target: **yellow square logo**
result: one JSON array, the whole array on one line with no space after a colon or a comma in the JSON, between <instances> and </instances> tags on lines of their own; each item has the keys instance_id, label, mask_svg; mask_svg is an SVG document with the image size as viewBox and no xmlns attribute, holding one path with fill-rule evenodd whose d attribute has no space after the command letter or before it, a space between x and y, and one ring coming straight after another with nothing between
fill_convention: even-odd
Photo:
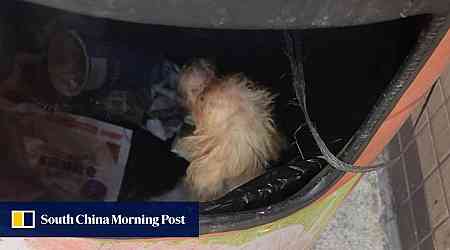
<instances>
[{"instance_id":1,"label":"yellow square logo","mask_svg":"<svg viewBox=\"0 0 450 250\"><path fill-rule=\"evenodd\" d=\"M16 229L30 229L35 228L35 211L33 210L12 210L11 213L11 228Z\"/></svg>"}]
</instances>

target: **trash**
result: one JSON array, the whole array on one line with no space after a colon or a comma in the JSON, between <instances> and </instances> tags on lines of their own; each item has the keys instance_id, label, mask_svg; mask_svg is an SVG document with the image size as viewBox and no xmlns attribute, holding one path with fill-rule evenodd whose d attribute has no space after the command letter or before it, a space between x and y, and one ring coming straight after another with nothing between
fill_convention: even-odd
<instances>
[{"instance_id":1,"label":"trash","mask_svg":"<svg viewBox=\"0 0 450 250\"><path fill-rule=\"evenodd\" d=\"M170 151L171 142L163 142L175 137L183 125L185 115L177 96L177 88L178 66L161 57L159 53L139 54L139 49L133 50L126 46L112 45L103 48L120 48L116 58L102 50L108 57L85 60L88 55L72 32L58 33L55 44L65 43L62 47L51 45L45 58L37 54L17 54L15 70L8 79L0 84L0 117L16 117L3 124L6 132L15 123L27 123L39 126L39 130L33 130L33 136L23 136L23 131L8 133L3 142L5 148L12 148L20 153L7 153L11 158L6 157L4 166L22 166L5 172L14 172L13 177L9 177L9 181L28 181L33 192L26 195L19 193L2 193L1 200L100 200L111 201L133 199L143 200L170 189L173 182L178 182L185 173L188 162ZM157 162L161 158L163 163L172 162L174 166L168 169L162 166L160 170L149 168L149 162ZM148 176L164 183L148 184ZM17 169L30 174L25 176L15 173ZM93 133L94 130L99 131L105 130L104 134ZM106 67L99 67L100 62L106 62ZM116 135L108 141L106 135Z\"/></svg>"},{"instance_id":2,"label":"trash","mask_svg":"<svg viewBox=\"0 0 450 250\"><path fill-rule=\"evenodd\" d=\"M0 112L3 137L6 144L14 150L9 155L9 164L2 164L4 172L13 173L22 171L31 175L32 179L43 187L39 191L45 190L39 198L43 199L70 200L90 200L117 201L131 144L132 131L127 129L88 118L62 113L54 113L32 110L24 110L25 106L18 106L21 110L7 110L2 107Z\"/></svg>"},{"instance_id":3,"label":"trash","mask_svg":"<svg viewBox=\"0 0 450 250\"><path fill-rule=\"evenodd\" d=\"M105 80L105 69L101 70L97 68L97 64L95 59L91 61L88 60L87 53L80 39L74 32L65 33L61 32L54 35L50 41L48 51L48 71L50 75L50 81L55 89L64 96L76 96L86 89L92 89L99 86L93 86L91 85L100 84ZM104 63L99 65L105 67Z\"/></svg>"},{"instance_id":4,"label":"trash","mask_svg":"<svg viewBox=\"0 0 450 250\"><path fill-rule=\"evenodd\" d=\"M151 91L152 103L147 112L147 117L149 118L146 123L146 128L155 135L164 140L174 137L176 133L180 131L184 121L185 114L181 106L181 99L177 94L179 67L176 65L166 60L158 66L160 67L155 67L152 73L156 78L161 80L155 84L150 85Z\"/></svg>"},{"instance_id":5,"label":"trash","mask_svg":"<svg viewBox=\"0 0 450 250\"><path fill-rule=\"evenodd\" d=\"M136 48L117 43L107 42L86 37L73 29L61 32L57 32L51 39L48 51L48 69L51 83L60 94L69 98L65 100L64 111L115 123L127 122L146 129L163 140L167 140L174 137L183 124L184 116L177 93L178 76L179 70L178 66L162 57L160 53L150 49Z\"/></svg>"},{"instance_id":6,"label":"trash","mask_svg":"<svg viewBox=\"0 0 450 250\"><path fill-rule=\"evenodd\" d=\"M185 176L189 162L171 151L171 145L144 129L139 128L133 131L132 143L124 178L122 183L121 192L119 199L121 201L139 201L150 200L154 197L161 196L175 188Z\"/></svg>"}]
</instances>

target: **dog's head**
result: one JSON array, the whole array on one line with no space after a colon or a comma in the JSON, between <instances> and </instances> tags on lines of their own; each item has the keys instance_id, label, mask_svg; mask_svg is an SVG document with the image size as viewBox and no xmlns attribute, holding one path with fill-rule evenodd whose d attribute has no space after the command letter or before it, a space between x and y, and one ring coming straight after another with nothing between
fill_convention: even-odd
<instances>
[{"instance_id":1,"label":"dog's head","mask_svg":"<svg viewBox=\"0 0 450 250\"><path fill-rule=\"evenodd\" d=\"M188 65L183 68L180 74L179 79L179 85L178 90L183 100L183 104L188 110L192 111L194 107L201 97L205 91L207 87L217 80L215 69L212 64L203 59L199 59Z\"/></svg>"}]
</instances>

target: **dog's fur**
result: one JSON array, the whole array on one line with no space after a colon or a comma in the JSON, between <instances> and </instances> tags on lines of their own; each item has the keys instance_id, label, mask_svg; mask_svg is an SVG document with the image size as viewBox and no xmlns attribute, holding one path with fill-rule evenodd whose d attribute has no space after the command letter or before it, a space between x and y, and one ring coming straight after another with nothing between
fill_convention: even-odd
<instances>
[{"instance_id":1,"label":"dog's fur","mask_svg":"<svg viewBox=\"0 0 450 250\"><path fill-rule=\"evenodd\" d=\"M176 148L188 155L190 162L185 182L197 200L204 201L219 198L232 189L256 177L264 172L264 165L269 161L273 161L278 159L283 143L282 138L276 129L272 116L274 96L266 90L257 86L242 75L233 75L222 78L217 76L214 68L204 60L199 60L188 66L184 67L180 75L179 92L183 98L185 107L192 115L196 128L193 134L182 138L177 144Z\"/></svg>"}]
</instances>

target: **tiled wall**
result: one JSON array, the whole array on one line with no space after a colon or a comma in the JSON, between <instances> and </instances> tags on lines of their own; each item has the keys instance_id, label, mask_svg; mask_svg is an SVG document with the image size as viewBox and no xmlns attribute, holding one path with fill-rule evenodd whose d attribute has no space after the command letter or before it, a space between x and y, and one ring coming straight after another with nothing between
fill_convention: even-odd
<instances>
[{"instance_id":1,"label":"tiled wall","mask_svg":"<svg viewBox=\"0 0 450 250\"><path fill-rule=\"evenodd\" d=\"M437 82L424 112L415 129L414 125L417 120L425 98L422 99L417 109L411 116L390 143L387 148L388 153L393 156L402 153L402 160L388 170L394 198L395 213L397 217L401 244L403 249L422 250L450 250L450 221L449 217L450 183L450 65Z\"/></svg>"}]
</instances>

